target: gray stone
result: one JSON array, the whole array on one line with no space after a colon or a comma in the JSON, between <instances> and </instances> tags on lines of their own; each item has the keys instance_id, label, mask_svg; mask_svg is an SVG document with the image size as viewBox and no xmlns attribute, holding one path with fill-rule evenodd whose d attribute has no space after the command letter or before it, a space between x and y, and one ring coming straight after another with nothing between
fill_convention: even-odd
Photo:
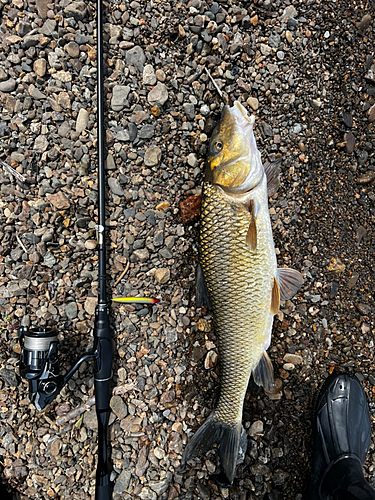
<instances>
[{"instance_id":1,"label":"gray stone","mask_svg":"<svg viewBox=\"0 0 375 500\"><path fill-rule=\"evenodd\" d=\"M156 246L162 246L164 242L164 234L163 230L159 230L155 232L153 239L153 244Z\"/></svg>"},{"instance_id":2,"label":"gray stone","mask_svg":"<svg viewBox=\"0 0 375 500\"><path fill-rule=\"evenodd\" d=\"M1 82L0 83L0 92L11 92L15 89L16 85L16 80L12 78L9 79L5 81Z\"/></svg>"},{"instance_id":3,"label":"gray stone","mask_svg":"<svg viewBox=\"0 0 375 500\"><path fill-rule=\"evenodd\" d=\"M277 48L279 46L281 39L279 34L276 33L269 36L268 41L269 46L273 48Z\"/></svg>"},{"instance_id":4,"label":"gray stone","mask_svg":"<svg viewBox=\"0 0 375 500\"><path fill-rule=\"evenodd\" d=\"M177 341L178 337L177 330L173 329L175 328L167 328L165 334L166 334L166 338L165 342L168 343L173 343Z\"/></svg>"},{"instance_id":5,"label":"gray stone","mask_svg":"<svg viewBox=\"0 0 375 500\"><path fill-rule=\"evenodd\" d=\"M114 85L112 92L111 107L113 111L120 111L122 110L124 106L130 91L130 87L126 86L116 85L115 87Z\"/></svg>"},{"instance_id":6,"label":"gray stone","mask_svg":"<svg viewBox=\"0 0 375 500\"><path fill-rule=\"evenodd\" d=\"M81 108L78 115L76 122L76 130L79 134L80 133L85 130L88 124L89 120L89 114L86 109Z\"/></svg>"},{"instance_id":7,"label":"gray stone","mask_svg":"<svg viewBox=\"0 0 375 500\"><path fill-rule=\"evenodd\" d=\"M48 251L44 257L44 265L45 265L50 268L52 268L56 263L56 258Z\"/></svg>"},{"instance_id":8,"label":"gray stone","mask_svg":"<svg viewBox=\"0 0 375 500\"><path fill-rule=\"evenodd\" d=\"M153 137L154 133L154 126L150 124L145 124L141 129L138 135L140 139L149 139Z\"/></svg>"},{"instance_id":9,"label":"gray stone","mask_svg":"<svg viewBox=\"0 0 375 500\"><path fill-rule=\"evenodd\" d=\"M34 34L32 35L28 35L24 37L23 41L23 45L25 49L32 47L30 46L35 46L39 44L39 39L40 35L38 34Z\"/></svg>"},{"instance_id":10,"label":"gray stone","mask_svg":"<svg viewBox=\"0 0 375 500\"><path fill-rule=\"evenodd\" d=\"M157 481L152 480L148 482L149 487L158 495L161 495L166 492L170 483L172 479L172 474L168 472L168 476L167 478L163 480Z\"/></svg>"},{"instance_id":11,"label":"gray stone","mask_svg":"<svg viewBox=\"0 0 375 500\"><path fill-rule=\"evenodd\" d=\"M17 34L21 37L23 37L27 35L32 29L32 27L30 23L22 21L20 21L18 25L17 32Z\"/></svg>"},{"instance_id":12,"label":"gray stone","mask_svg":"<svg viewBox=\"0 0 375 500\"><path fill-rule=\"evenodd\" d=\"M118 477L114 486L114 493L118 493L120 494L125 492L128 488L131 476L131 472L126 469L122 471Z\"/></svg>"},{"instance_id":13,"label":"gray stone","mask_svg":"<svg viewBox=\"0 0 375 500\"><path fill-rule=\"evenodd\" d=\"M22 235L22 239L23 239L29 243L34 245L40 242L40 238L33 233L25 233Z\"/></svg>"},{"instance_id":14,"label":"gray stone","mask_svg":"<svg viewBox=\"0 0 375 500\"><path fill-rule=\"evenodd\" d=\"M8 386L13 387L17 387L19 384L19 382L15 372L7 369L3 369L1 370L0 371L0 377L5 381Z\"/></svg>"},{"instance_id":15,"label":"gray stone","mask_svg":"<svg viewBox=\"0 0 375 500\"><path fill-rule=\"evenodd\" d=\"M146 166L154 166L158 164L160 162L161 158L161 151L159 147L157 146L152 146L146 150L144 158L144 162Z\"/></svg>"},{"instance_id":16,"label":"gray stone","mask_svg":"<svg viewBox=\"0 0 375 500\"><path fill-rule=\"evenodd\" d=\"M84 413L83 422L86 427L92 430L93 430L97 431L97 427L98 425L97 421L96 410L92 409Z\"/></svg>"},{"instance_id":17,"label":"gray stone","mask_svg":"<svg viewBox=\"0 0 375 500\"><path fill-rule=\"evenodd\" d=\"M114 195L120 196L124 196L124 191L121 186L117 178L111 177L108 180L108 184Z\"/></svg>"},{"instance_id":18,"label":"gray stone","mask_svg":"<svg viewBox=\"0 0 375 500\"><path fill-rule=\"evenodd\" d=\"M267 65L267 69L272 76L278 69L278 68L277 64L272 64L272 63Z\"/></svg>"},{"instance_id":19,"label":"gray stone","mask_svg":"<svg viewBox=\"0 0 375 500\"><path fill-rule=\"evenodd\" d=\"M35 87L31 88L33 86L30 86L29 91L30 92L30 87L31 89L31 93L30 93L33 98L34 98L38 100L46 99L46 96L41 91L36 88Z\"/></svg>"},{"instance_id":20,"label":"gray stone","mask_svg":"<svg viewBox=\"0 0 375 500\"><path fill-rule=\"evenodd\" d=\"M36 5L38 12L39 16L43 18L43 19L47 18L47 14L49 9L47 5L51 2L48 0L36 0Z\"/></svg>"},{"instance_id":21,"label":"gray stone","mask_svg":"<svg viewBox=\"0 0 375 500\"><path fill-rule=\"evenodd\" d=\"M131 322L129 318L126 317L123 322L123 327L125 332L128 334L134 333L137 330L133 323Z\"/></svg>"},{"instance_id":22,"label":"gray stone","mask_svg":"<svg viewBox=\"0 0 375 500\"><path fill-rule=\"evenodd\" d=\"M140 73L143 73L144 65L146 58L144 53L141 47L139 46L135 46L126 52L125 58L126 62L129 66L131 64L135 66Z\"/></svg>"},{"instance_id":23,"label":"gray stone","mask_svg":"<svg viewBox=\"0 0 375 500\"><path fill-rule=\"evenodd\" d=\"M302 131L302 127L300 123L299 125L298 123L294 125L292 129L292 133L297 134L298 134Z\"/></svg>"},{"instance_id":24,"label":"gray stone","mask_svg":"<svg viewBox=\"0 0 375 500\"><path fill-rule=\"evenodd\" d=\"M289 6L285 8L281 18L281 21L284 22L291 18L296 18L298 15L297 11L294 6Z\"/></svg>"},{"instance_id":25,"label":"gray stone","mask_svg":"<svg viewBox=\"0 0 375 500\"><path fill-rule=\"evenodd\" d=\"M53 31L55 31L56 25L56 21L53 19L47 19L44 24L42 28L38 32L46 36L50 36Z\"/></svg>"},{"instance_id":26,"label":"gray stone","mask_svg":"<svg viewBox=\"0 0 375 500\"><path fill-rule=\"evenodd\" d=\"M115 414L120 420L126 417L128 413L127 407L124 402L120 395L116 395L111 398L110 402L110 406L112 410Z\"/></svg>"},{"instance_id":27,"label":"gray stone","mask_svg":"<svg viewBox=\"0 0 375 500\"><path fill-rule=\"evenodd\" d=\"M147 249L141 249L137 250L134 250L133 254L139 262L146 262L149 258L149 253Z\"/></svg>"},{"instance_id":28,"label":"gray stone","mask_svg":"<svg viewBox=\"0 0 375 500\"><path fill-rule=\"evenodd\" d=\"M137 135L138 132L137 127L134 123L129 123L128 127L129 133L129 138L130 142L132 142L136 139Z\"/></svg>"},{"instance_id":29,"label":"gray stone","mask_svg":"<svg viewBox=\"0 0 375 500\"><path fill-rule=\"evenodd\" d=\"M146 85L155 85L157 79L153 66L149 64L148 64L144 67L143 72L143 84Z\"/></svg>"},{"instance_id":30,"label":"gray stone","mask_svg":"<svg viewBox=\"0 0 375 500\"><path fill-rule=\"evenodd\" d=\"M64 137L65 138L70 131L71 129L69 123L66 121L65 121L59 126L58 131L58 133L60 137Z\"/></svg>"},{"instance_id":31,"label":"gray stone","mask_svg":"<svg viewBox=\"0 0 375 500\"><path fill-rule=\"evenodd\" d=\"M108 153L106 160L106 168L109 170L114 170L116 167L113 155L109 154Z\"/></svg>"},{"instance_id":32,"label":"gray stone","mask_svg":"<svg viewBox=\"0 0 375 500\"><path fill-rule=\"evenodd\" d=\"M82 45L88 43L89 39L84 35L77 33L75 35L75 40L78 45Z\"/></svg>"},{"instance_id":33,"label":"gray stone","mask_svg":"<svg viewBox=\"0 0 375 500\"><path fill-rule=\"evenodd\" d=\"M86 4L83 2L78 2L80 1L76 2L73 2L66 7L65 6L64 13L65 13L67 17L72 17L77 21L82 21L86 15L87 11Z\"/></svg>"},{"instance_id":34,"label":"gray stone","mask_svg":"<svg viewBox=\"0 0 375 500\"><path fill-rule=\"evenodd\" d=\"M149 488L144 486L139 494L140 499L143 500L157 500L157 496L156 493Z\"/></svg>"},{"instance_id":35,"label":"gray stone","mask_svg":"<svg viewBox=\"0 0 375 500\"><path fill-rule=\"evenodd\" d=\"M10 254L11 258L15 261L18 261L22 256L24 252L23 251L21 248L17 248L13 250L12 250Z\"/></svg>"},{"instance_id":36,"label":"gray stone","mask_svg":"<svg viewBox=\"0 0 375 500\"><path fill-rule=\"evenodd\" d=\"M148 101L151 105L157 104L158 103L162 105L168 100L168 92L167 88L164 84L159 82L149 93L147 97Z\"/></svg>"},{"instance_id":37,"label":"gray stone","mask_svg":"<svg viewBox=\"0 0 375 500\"><path fill-rule=\"evenodd\" d=\"M125 130L120 127L115 127L115 136L118 141L126 142L130 140L130 135L128 130Z\"/></svg>"},{"instance_id":38,"label":"gray stone","mask_svg":"<svg viewBox=\"0 0 375 500\"><path fill-rule=\"evenodd\" d=\"M165 247L159 251L159 253L163 258L167 259L171 259L173 256L173 255L168 248Z\"/></svg>"},{"instance_id":39,"label":"gray stone","mask_svg":"<svg viewBox=\"0 0 375 500\"><path fill-rule=\"evenodd\" d=\"M261 43L260 48L262 55L267 56L271 54L272 50L272 48L267 45L268 44Z\"/></svg>"},{"instance_id":40,"label":"gray stone","mask_svg":"<svg viewBox=\"0 0 375 500\"><path fill-rule=\"evenodd\" d=\"M68 319L73 319L77 317L77 314L78 310L76 302L68 302L65 307L65 313Z\"/></svg>"},{"instance_id":41,"label":"gray stone","mask_svg":"<svg viewBox=\"0 0 375 500\"><path fill-rule=\"evenodd\" d=\"M34 144L34 148L33 148L36 152L40 152L41 153L47 150L48 146L48 141L45 135L39 135L35 140Z\"/></svg>"},{"instance_id":42,"label":"gray stone","mask_svg":"<svg viewBox=\"0 0 375 500\"><path fill-rule=\"evenodd\" d=\"M185 103L183 106L185 112L189 119L190 118L192 121L195 117L195 108L193 104L191 103Z\"/></svg>"},{"instance_id":43,"label":"gray stone","mask_svg":"<svg viewBox=\"0 0 375 500\"><path fill-rule=\"evenodd\" d=\"M187 163L188 161L189 166L193 167L195 166L197 162L197 158L195 154L194 153L190 153L187 158Z\"/></svg>"}]
</instances>

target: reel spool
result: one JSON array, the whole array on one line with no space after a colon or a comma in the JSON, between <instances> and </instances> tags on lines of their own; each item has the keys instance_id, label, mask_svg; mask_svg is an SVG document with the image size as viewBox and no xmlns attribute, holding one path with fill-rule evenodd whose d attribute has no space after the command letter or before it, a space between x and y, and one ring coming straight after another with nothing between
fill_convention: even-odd
<instances>
[{"instance_id":1,"label":"reel spool","mask_svg":"<svg viewBox=\"0 0 375 500\"><path fill-rule=\"evenodd\" d=\"M21 364L20 368L21 376L27 379L32 379L39 375L43 369L52 343L58 344L57 331L47 327L47 328L36 327L29 330L27 328L19 329L22 330L20 340L22 339L21 348ZM54 360L50 359L51 362L58 360Z\"/></svg>"}]
</instances>

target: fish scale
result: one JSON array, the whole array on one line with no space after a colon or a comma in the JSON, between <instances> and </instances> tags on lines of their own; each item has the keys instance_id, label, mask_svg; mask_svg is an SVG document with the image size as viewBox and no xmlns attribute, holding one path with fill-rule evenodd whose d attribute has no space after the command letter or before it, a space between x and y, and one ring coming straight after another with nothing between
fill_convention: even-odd
<instances>
[{"instance_id":1,"label":"fish scale","mask_svg":"<svg viewBox=\"0 0 375 500\"><path fill-rule=\"evenodd\" d=\"M270 309L272 285L276 270L276 262L270 250L268 213L257 216L258 238L258 249L252 252L246 242L246 234L251 218L250 213L239 204L230 203L220 189L208 183L204 183L200 239L200 261L211 301L215 320L215 331L219 341L220 363L220 376L222 381L229 381L221 385L219 401L215 411L218 419L231 427L241 421L243 402L251 373L258 363L270 335L273 319Z\"/></svg>"}]
</instances>

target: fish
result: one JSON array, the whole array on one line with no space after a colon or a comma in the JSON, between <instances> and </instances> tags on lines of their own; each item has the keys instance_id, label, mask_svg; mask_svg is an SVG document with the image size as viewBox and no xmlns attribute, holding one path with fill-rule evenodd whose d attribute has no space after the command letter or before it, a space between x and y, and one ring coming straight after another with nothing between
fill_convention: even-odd
<instances>
[{"instance_id":1,"label":"fish","mask_svg":"<svg viewBox=\"0 0 375 500\"><path fill-rule=\"evenodd\" d=\"M298 292L304 281L302 274L295 270L277 266L276 256L267 199L276 192L280 181L279 161L263 165L253 131L255 119L238 100L231 107L227 103L223 109L221 119L212 134L208 148L207 162L202 194L199 240L199 263L197 271L197 306L205 305L213 311L215 333L218 340L220 383L220 390L217 404L211 414L188 442L182 456L181 465L185 468L186 462L205 453L216 443L223 473L229 485L233 483L241 441L243 404L251 374L257 384L271 393L274 389L274 375L272 363L266 352L270 344L274 316L280 309L280 300L290 299Z\"/></svg>"}]
</instances>

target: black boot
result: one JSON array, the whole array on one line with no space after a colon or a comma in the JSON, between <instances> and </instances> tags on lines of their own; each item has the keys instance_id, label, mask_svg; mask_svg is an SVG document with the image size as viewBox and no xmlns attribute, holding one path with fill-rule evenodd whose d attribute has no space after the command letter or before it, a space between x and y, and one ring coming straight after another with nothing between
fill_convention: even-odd
<instances>
[{"instance_id":1,"label":"black boot","mask_svg":"<svg viewBox=\"0 0 375 500\"><path fill-rule=\"evenodd\" d=\"M369 447L371 436L371 425L369 411L365 393L359 382L347 374L333 373L325 382L315 398L313 413L313 462L309 488L306 498L313 500L375 500L375 490L369 486L364 477L362 467Z\"/></svg>"}]
</instances>

